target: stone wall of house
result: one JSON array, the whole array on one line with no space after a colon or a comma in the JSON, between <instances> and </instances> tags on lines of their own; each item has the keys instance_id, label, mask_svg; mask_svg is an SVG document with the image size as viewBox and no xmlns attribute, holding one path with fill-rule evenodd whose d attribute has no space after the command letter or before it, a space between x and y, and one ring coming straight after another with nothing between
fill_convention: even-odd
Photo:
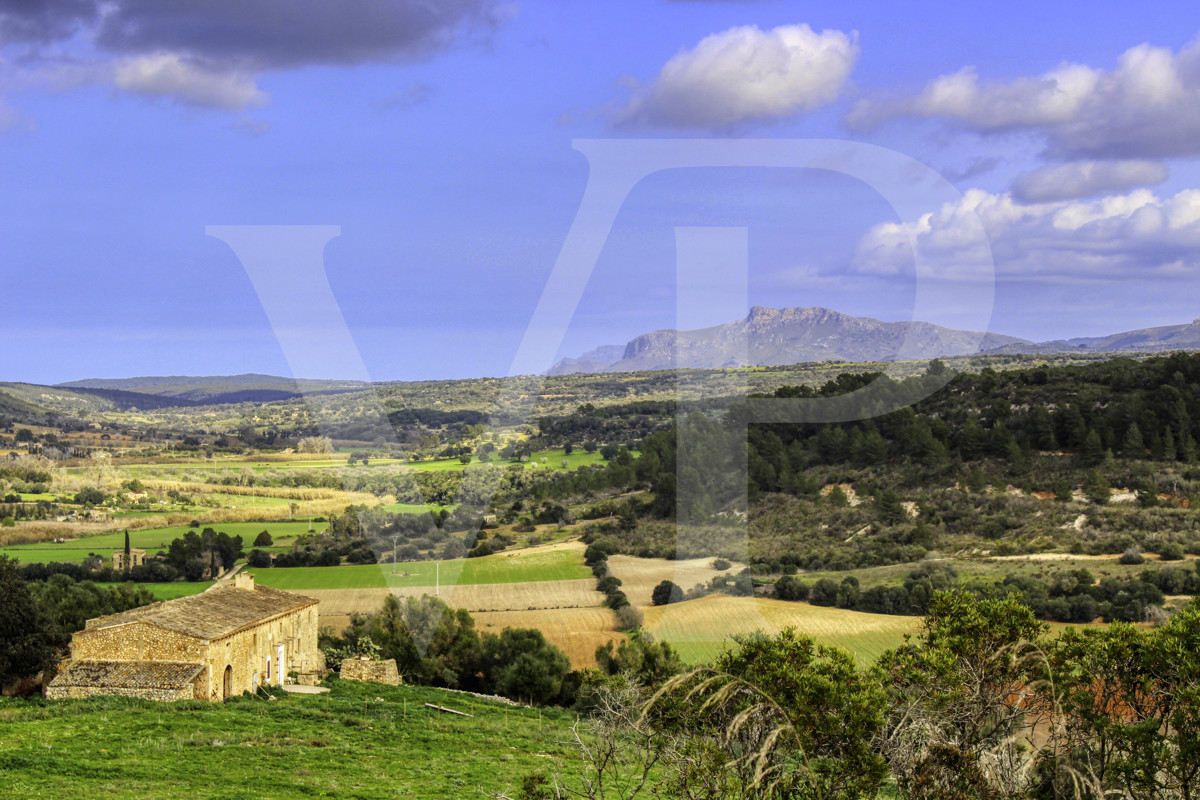
<instances>
[{"instance_id":1,"label":"stone wall of house","mask_svg":"<svg viewBox=\"0 0 1200 800\"><path fill-rule=\"evenodd\" d=\"M102 628L86 629L73 635L71 645L71 659L76 660L94 659L99 660L199 662L204 660L207 644L203 639L164 629L140 621L122 625Z\"/></svg>"},{"instance_id":2,"label":"stone wall of house","mask_svg":"<svg viewBox=\"0 0 1200 800\"><path fill-rule=\"evenodd\" d=\"M317 648L317 606L313 605L298 611L276 617L211 642L205 660L211 680L205 691L210 700L223 699L225 668L231 666L231 695L254 691L260 685L278 685L284 683L289 672L314 675L312 682L316 682L315 674L324 671L324 657ZM283 665L279 663L279 646L284 648Z\"/></svg>"},{"instance_id":3,"label":"stone wall of house","mask_svg":"<svg viewBox=\"0 0 1200 800\"><path fill-rule=\"evenodd\" d=\"M377 661L357 659L347 659L342 662L340 670L340 677L347 680L366 681L399 686L402 682L398 672L396 662L392 659Z\"/></svg>"},{"instance_id":4,"label":"stone wall of house","mask_svg":"<svg viewBox=\"0 0 1200 800\"><path fill-rule=\"evenodd\" d=\"M139 689L82 687L78 686L62 687L48 687L44 695L50 699L80 699L100 695L132 697L158 701L174 701L195 699L198 695L195 687L190 685L179 689Z\"/></svg>"}]
</instances>

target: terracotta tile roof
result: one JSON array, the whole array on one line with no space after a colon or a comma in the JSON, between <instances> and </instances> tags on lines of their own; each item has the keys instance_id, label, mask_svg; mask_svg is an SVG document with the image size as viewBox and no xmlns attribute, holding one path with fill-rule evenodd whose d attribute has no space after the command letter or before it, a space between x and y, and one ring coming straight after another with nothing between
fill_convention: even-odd
<instances>
[{"instance_id":1,"label":"terracotta tile roof","mask_svg":"<svg viewBox=\"0 0 1200 800\"><path fill-rule=\"evenodd\" d=\"M160 602L121 613L88 620L86 631L132 623L140 620L159 627L209 640L215 639L270 618L306 607L319 602L311 597L258 585L251 590L228 586L191 596Z\"/></svg>"},{"instance_id":2,"label":"terracotta tile roof","mask_svg":"<svg viewBox=\"0 0 1200 800\"><path fill-rule=\"evenodd\" d=\"M51 683L52 687L79 687L121 689L180 689L189 685L204 668L204 664L172 662L80 660L71 662L63 672L59 673Z\"/></svg>"}]
</instances>

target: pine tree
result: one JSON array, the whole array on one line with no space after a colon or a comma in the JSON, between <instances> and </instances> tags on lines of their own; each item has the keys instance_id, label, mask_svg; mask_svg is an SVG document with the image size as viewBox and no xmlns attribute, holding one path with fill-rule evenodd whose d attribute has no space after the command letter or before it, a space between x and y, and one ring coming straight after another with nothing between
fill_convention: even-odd
<instances>
[{"instance_id":1,"label":"pine tree","mask_svg":"<svg viewBox=\"0 0 1200 800\"><path fill-rule=\"evenodd\" d=\"M1145 446L1143 437L1139 426L1134 422L1129 428L1126 433L1121 446L1122 455L1128 458L1142 458L1145 454Z\"/></svg>"}]
</instances>

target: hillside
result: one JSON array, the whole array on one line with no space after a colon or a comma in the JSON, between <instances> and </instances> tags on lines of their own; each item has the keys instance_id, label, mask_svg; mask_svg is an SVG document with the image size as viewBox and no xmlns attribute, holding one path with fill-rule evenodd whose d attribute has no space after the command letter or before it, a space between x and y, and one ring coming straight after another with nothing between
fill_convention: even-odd
<instances>
[{"instance_id":1,"label":"hillside","mask_svg":"<svg viewBox=\"0 0 1200 800\"><path fill-rule=\"evenodd\" d=\"M1037 343L1012 342L990 352L996 353L1027 354L1125 352L1156 352L1200 349L1200 318L1189 324L1156 327L1123 332L1102 337L1081 337Z\"/></svg>"},{"instance_id":2,"label":"hillside","mask_svg":"<svg viewBox=\"0 0 1200 800\"><path fill-rule=\"evenodd\" d=\"M142 796L164 799L333 796L351 798L394 796L401 786L406 797L441 798L484 797L519 787L522 776L565 754L574 714L503 704L443 690L333 680L327 695L284 695L278 700L238 698L222 703L187 702L168 704L114 697L47 703L3 698L0 702L0 718L9 734L0 741L0 764L4 765L6 793L29 800L82 796L99 800ZM473 714L470 718L438 713L425 702Z\"/></svg>"},{"instance_id":3,"label":"hillside","mask_svg":"<svg viewBox=\"0 0 1200 800\"><path fill-rule=\"evenodd\" d=\"M358 381L299 379L253 373L232 376L149 376L115 379L87 379L59 384L53 388L78 390L105 396L112 392L121 392L120 398L130 393L163 397L179 401L173 405L203 404L207 405L230 404L245 402L270 402L290 399L313 393L323 394L359 391L369 385ZM163 407L146 404L142 408Z\"/></svg>"},{"instance_id":4,"label":"hillside","mask_svg":"<svg viewBox=\"0 0 1200 800\"><path fill-rule=\"evenodd\" d=\"M715 368L757 365L776 365L818 361L885 362L895 360L903 345L908 358L919 359L967 355L1012 345L1033 344L1014 337L997 334L955 330L924 322L884 322L871 318L855 317L823 308L792 308L778 309L755 306L744 319L704 329L683 331L661 330L643 334L626 343L617 361L603 362L616 351L613 346L602 347L574 359L561 359L549 372L552 376L576 372L618 372L688 368Z\"/></svg>"}]
</instances>

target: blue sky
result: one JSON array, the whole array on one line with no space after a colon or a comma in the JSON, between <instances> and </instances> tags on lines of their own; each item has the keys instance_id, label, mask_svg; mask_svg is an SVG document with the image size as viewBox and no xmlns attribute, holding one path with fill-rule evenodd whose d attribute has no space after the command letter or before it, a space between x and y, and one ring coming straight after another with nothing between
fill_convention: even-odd
<instances>
[{"instance_id":1,"label":"blue sky","mask_svg":"<svg viewBox=\"0 0 1200 800\"><path fill-rule=\"evenodd\" d=\"M868 184L828 170L684 169L650 176L628 196L558 351L566 356L675 324L675 226L740 226L749 229L749 303L774 306L817 305L888 320L911 318L914 290L911 257L897 242L916 241L939 279L952 287L983 257L963 236L964 226L983 224L997 277L990 329L1036 340L1187 322L1199 317L1200 223L1200 8L1193 3L909 4L754 1L500 2L482 0L304 3L285 0L0 1L0 219L4 313L0 318L1 378L47 383L96 376L291 371L244 266L226 243L204 234L209 225L341 225L324 253L329 285L370 376L382 380L506 375L588 187L588 163L571 142L597 138L830 138L881 145L929 166L954 183L962 198L904 220ZM329 356L304 377L353 377L344 360ZM730 316L724 303L691 315L717 324Z\"/></svg>"}]
</instances>

